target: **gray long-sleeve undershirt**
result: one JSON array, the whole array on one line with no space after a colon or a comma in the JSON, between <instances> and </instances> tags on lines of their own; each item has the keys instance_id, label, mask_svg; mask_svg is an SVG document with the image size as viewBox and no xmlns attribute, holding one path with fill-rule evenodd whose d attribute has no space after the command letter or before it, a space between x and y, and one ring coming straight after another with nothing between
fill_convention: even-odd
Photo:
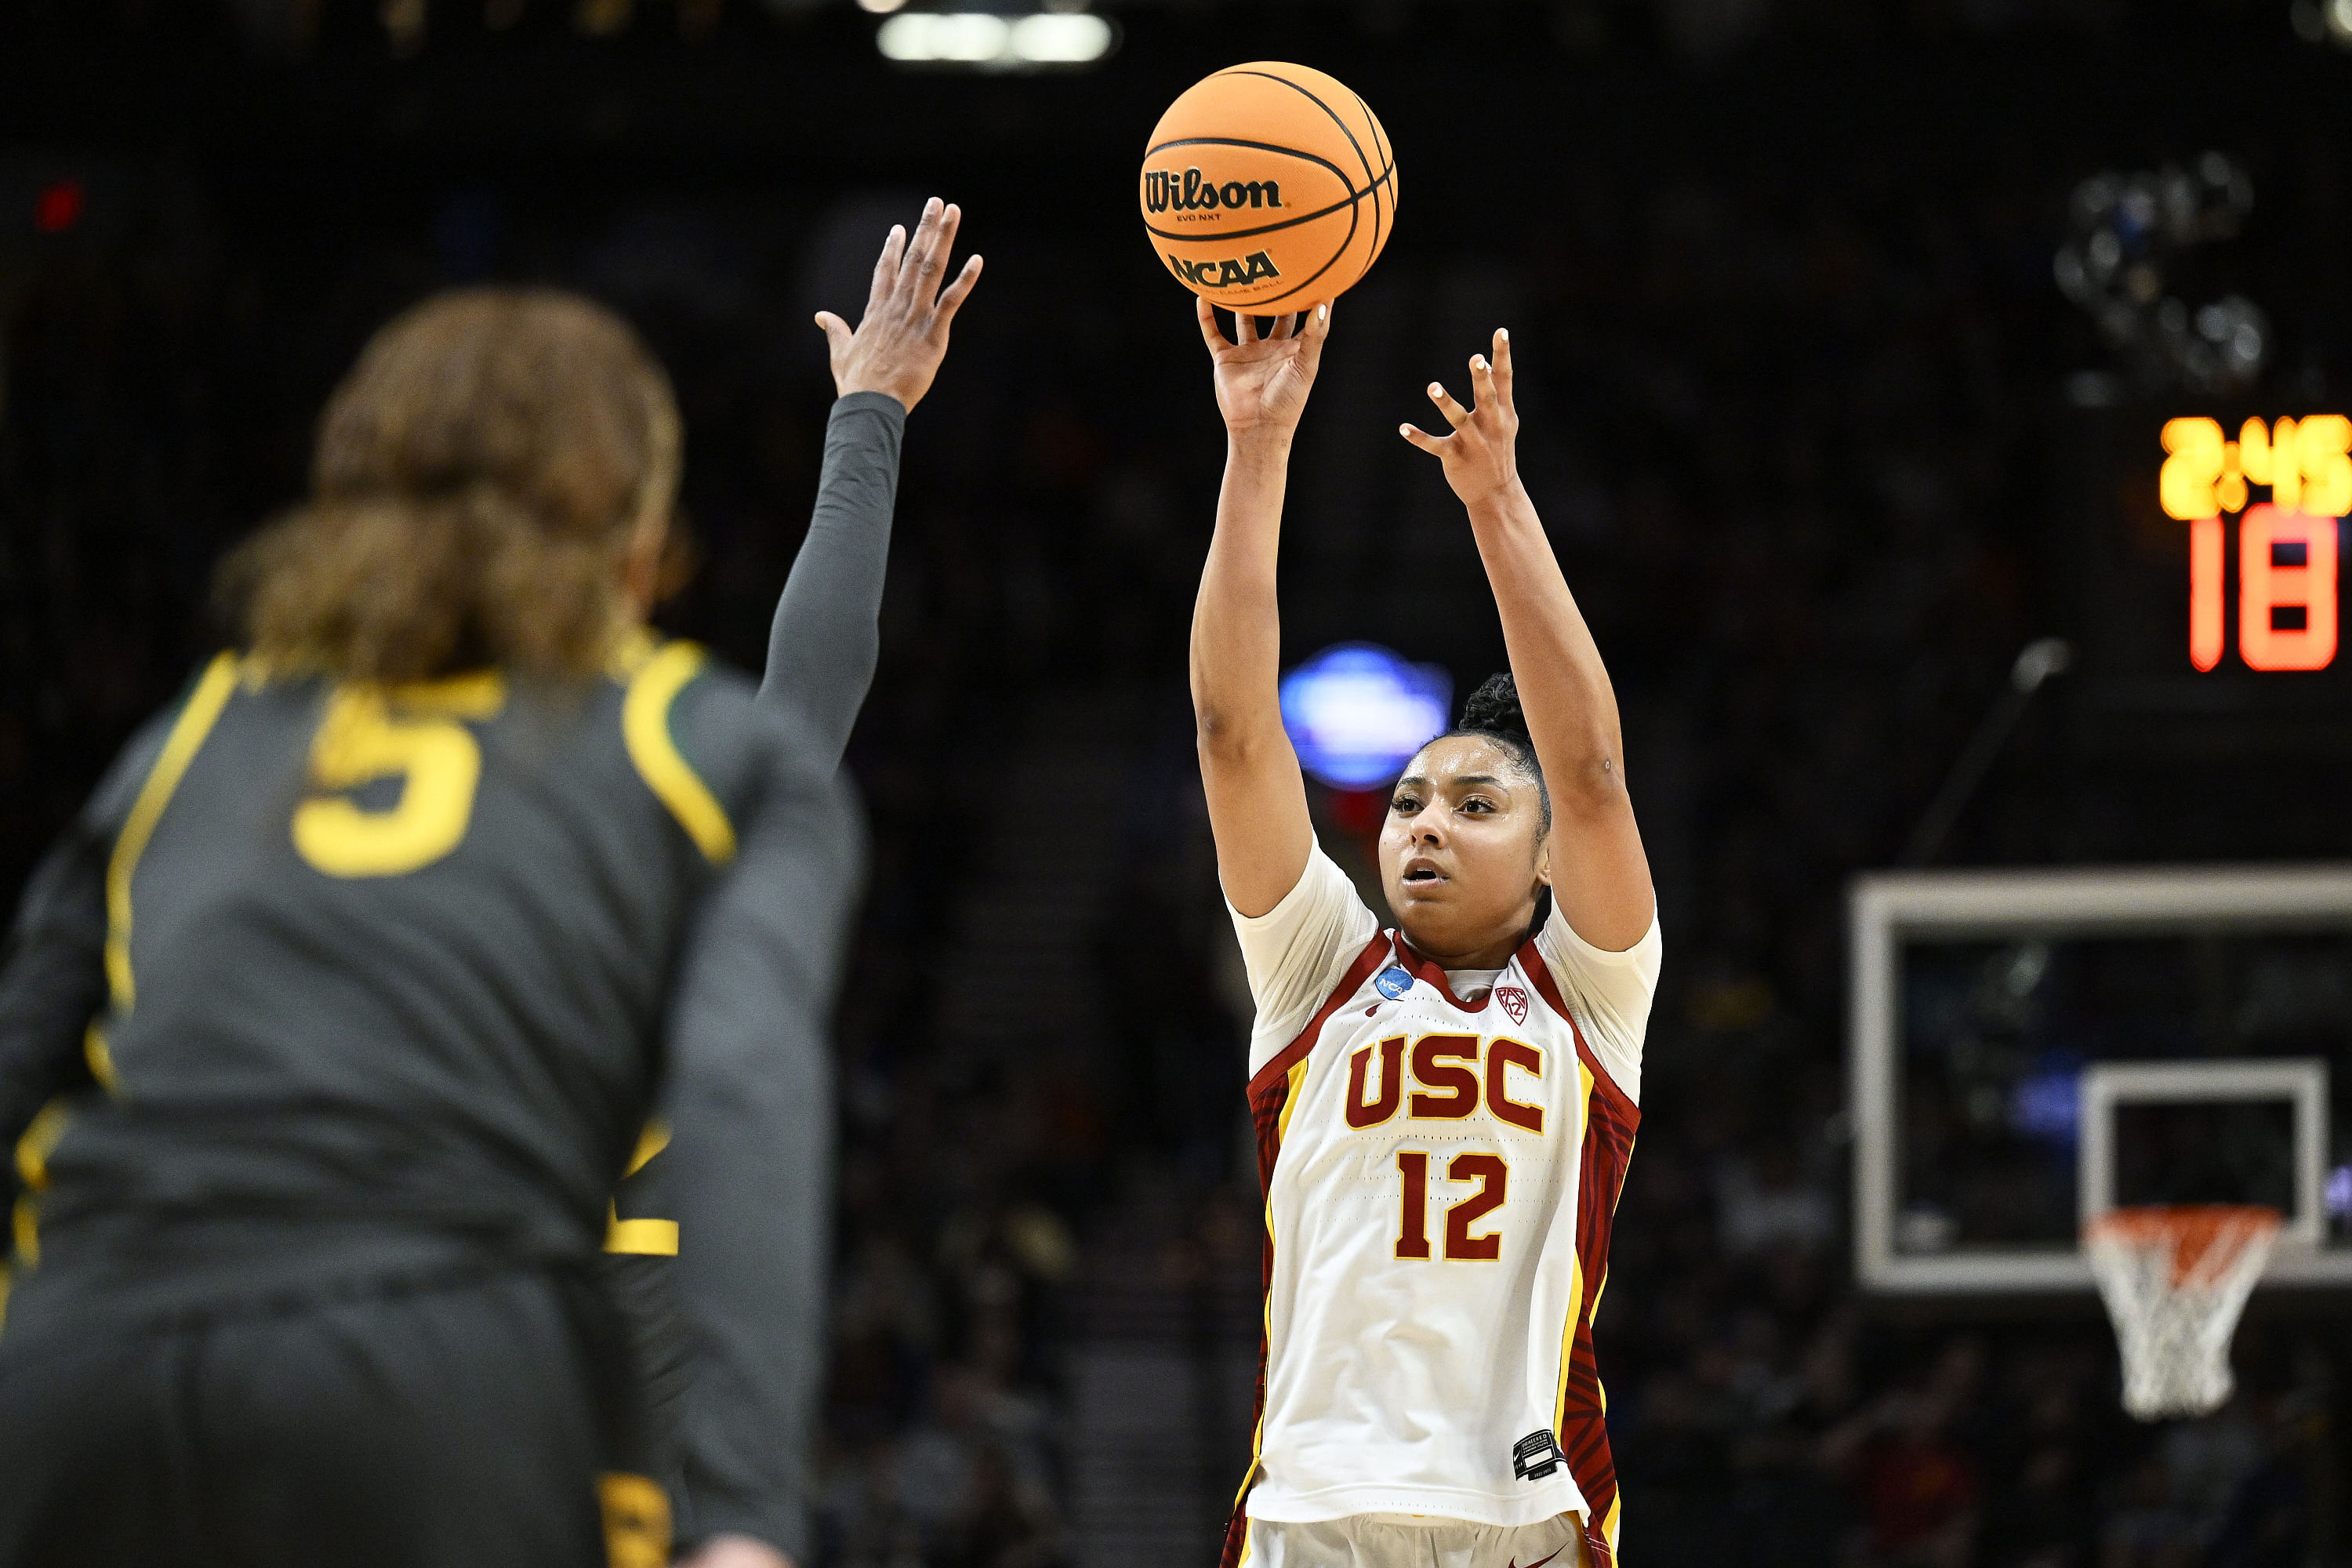
<instances>
[{"instance_id":1,"label":"gray long-sleeve undershirt","mask_svg":"<svg viewBox=\"0 0 2352 1568\"><path fill-rule=\"evenodd\" d=\"M759 693L761 702L788 702L801 713L811 746L838 764L866 694L878 659L878 616L886 568L906 410L895 398L881 393L855 393L837 400L832 408L819 490L809 530L780 600L772 627L768 664Z\"/></svg>"},{"instance_id":2,"label":"gray long-sleeve undershirt","mask_svg":"<svg viewBox=\"0 0 2352 1568\"><path fill-rule=\"evenodd\" d=\"M828 1058L820 1050L815 1058L781 1058L788 1078L756 1088L768 1103L763 1118L710 1100L689 1078L673 1085L670 1100L678 1131L675 1170L646 1169L650 1186L674 1181L681 1227L678 1258L680 1304L691 1331L686 1344L662 1346L659 1321L647 1324L656 1383L686 1381L679 1451L685 1490L681 1520L691 1540L736 1531L766 1540L804 1560L809 1542L803 1495L808 1470L802 1454L763 1450L780 1429L807 1435L825 1363L824 1285L831 1235L831 1086ZM785 711L796 740L820 766L837 768L878 662L878 624L906 410L894 397L862 392L834 404L813 519L773 618L760 704ZM796 1180L774 1186L780 1162L740 1161L734 1144L790 1127ZM715 920L698 946L732 941L729 920ZM745 1182L767 1190L755 1218L743 1205ZM664 1309L640 1287L637 1310L661 1317ZM748 1220L770 1231L763 1243L736 1231ZM725 986L703 989L712 1006L727 1006ZM760 1029L761 1020L745 1017L727 1032ZM741 1308L756 1299L757 1316L747 1321ZM796 1266L776 1273L780 1258Z\"/></svg>"}]
</instances>

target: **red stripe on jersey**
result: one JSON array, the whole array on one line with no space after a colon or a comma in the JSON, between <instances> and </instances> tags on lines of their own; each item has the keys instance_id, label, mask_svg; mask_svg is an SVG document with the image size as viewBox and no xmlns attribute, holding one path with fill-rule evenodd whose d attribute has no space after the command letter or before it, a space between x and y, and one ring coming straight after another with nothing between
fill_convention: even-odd
<instances>
[{"instance_id":1,"label":"red stripe on jersey","mask_svg":"<svg viewBox=\"0 0 2352 1568\"><path fill-rule=\"evenodd\" d=\"M1593 1342L1592 1316L1605 1281L1614 1212L1627 1172L1640 1117L1639 1108L1614 1081L1589 1045L1532 940L1517 954L1545 1004L1570 1026L1580 1058L1592 1076L1580 1161L1576 1242L1584 1297L1571 1307L1576 1315L1566 1363L1561 1372L1557 1438L1587 1503L1586 1544L1591 1568L1612 1568L1613 1553L1603 1528L1616 1506L1618 1491Z\"/></svg>"},{"instance_id":2,"label":"red stripe on jersey","mask_svg":"<svg viewBox=\"0 0 2352 1568\"><path fill-rule=\"evenodd\" d=\"M1557 1015L1570 1025L1580 1059L1593 1071L1597 1088L1604 1088L1607 1097L1635 1124L1639 1119L1638 1106L1622 1090L1591 1050L1573 1014L1568 1006L1533 939L1528 940L1516 955L1535 984L1541 998Z\"/></svg>"},{"instance_id":3,"label":"red stripe on jersey","mask_svg":"<svg viewBox=\"0 0 2352 1568\"><path fill-rule=\"evenodd\" d=\"M1389 933L1380 932L1365 944L1321 1007L1298 1035L1252 1076L1246 1090L1254 1105L1263 1090L1286 1078L1288 1070L1300 1057L1310 1051L1319 1033L1339 1007L1362 985L1379 965L1380 959L1393 944Z\"/></svg>"},{"instance_id":4,"label":"red stripe on jersey","mask_svg":"<svg viewBox=\"0 0 2352 1568\"><path fill-rule=\"evenodd\" d=\"M1323 1028L1340 1006L1356 994L1392 950L1392 939L1383 931L1369 941L1305 1028L1251 1077L1246 1091L1256 1139L1262 1197L1270 1195L1271 1182L1279 1152L1282 1120L1290 1095L1289 1071L1312 1050ZM1246 1539L1245 1499L1256 1475L1257 1464L1255 1453L1230 1516L1220 1568L1236 1568ZM1262 1332L1252 1431L1258 1431L1264 1414L1269 1347ZM1274 1263L1273 1238L1268 1226L1262 1248L1262 1295L1270 1293Z\"/></svg>"}]
</instances>

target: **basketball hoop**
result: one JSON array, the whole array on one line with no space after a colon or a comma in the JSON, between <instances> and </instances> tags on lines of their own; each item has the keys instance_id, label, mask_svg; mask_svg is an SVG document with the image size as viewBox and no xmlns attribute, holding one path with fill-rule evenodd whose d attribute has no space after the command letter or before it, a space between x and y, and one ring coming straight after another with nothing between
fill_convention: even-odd
<instances>
[{"instance_id":1,"label":"basketball hoop","mask_svg":"<svg viewBox=\"0 0 2352 1568\"><path fill-rule=\"evenodd\" d=\"M2258 1205L2139 1205L2109 1210L2084 1226L2084 1246L2119 1341L2124 1373L2123 1405L2142 1421L2207 1414L2225 1403L2233 1387L2228 1349L2239 1317L2284 1222L2279 1211Z\"/></svg>"}]
</instances>

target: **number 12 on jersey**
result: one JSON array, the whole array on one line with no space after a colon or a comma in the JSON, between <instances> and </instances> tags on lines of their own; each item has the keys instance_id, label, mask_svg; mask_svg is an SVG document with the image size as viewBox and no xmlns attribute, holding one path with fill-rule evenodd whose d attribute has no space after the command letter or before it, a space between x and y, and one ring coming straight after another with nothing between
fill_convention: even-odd
<instances>
[{"instance_id":1,"label":"number 12 on jersey","mask_svg":"<svg viewBox=\"0 0 2352 1568\"><path fill-rule=\"evenodd\" d=\"M1509 1166L1499 1154L1469 1152L1454 1154L1444 1166L1445 1181L1477 1184L1477 1190L1445 1209L1443 1258L1450 1261L1493 1261L1500 1258L1501 1237L1497 1232L1473 1235L1472 1226L1506 1204ZM1432 1245L1428 1231L1430 1153L1421 1151L1403 1151L1396 1155L1401 1185L1400 1231L1393 1255L1401 1260L1431 1259Z\"/></svg>"}]
</instances>

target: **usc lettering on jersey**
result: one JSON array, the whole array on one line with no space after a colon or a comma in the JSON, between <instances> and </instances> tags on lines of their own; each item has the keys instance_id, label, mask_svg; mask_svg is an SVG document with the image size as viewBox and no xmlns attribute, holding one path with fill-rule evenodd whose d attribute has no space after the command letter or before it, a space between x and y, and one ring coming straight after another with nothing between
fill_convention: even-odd
<instances>
[{"instance_id":1,"label":"usc lettering on jersey","mask_svg":"<svg viewBox=\"0 0 2352 1568\"><path fill-rule=\"evenodd\" d=\"M1239 1562L1248 1518L1307 1522L1363 1514L1421 1515L1517 1526L1575 1511L1595 1568L1613 1562L1619 1506L1591 1326L1604 1283L1611 1224L1640 1114L1588 1045L1534 939L1523 945L1477 1003L1455 996L1444 972L1388 931L1367 942L1304 1030L1254 1073L1249 1088L1265 1205L1265 1320L1255 1452L1227 1535L1226 1568Z\"/></svg>"}]
</instances>

